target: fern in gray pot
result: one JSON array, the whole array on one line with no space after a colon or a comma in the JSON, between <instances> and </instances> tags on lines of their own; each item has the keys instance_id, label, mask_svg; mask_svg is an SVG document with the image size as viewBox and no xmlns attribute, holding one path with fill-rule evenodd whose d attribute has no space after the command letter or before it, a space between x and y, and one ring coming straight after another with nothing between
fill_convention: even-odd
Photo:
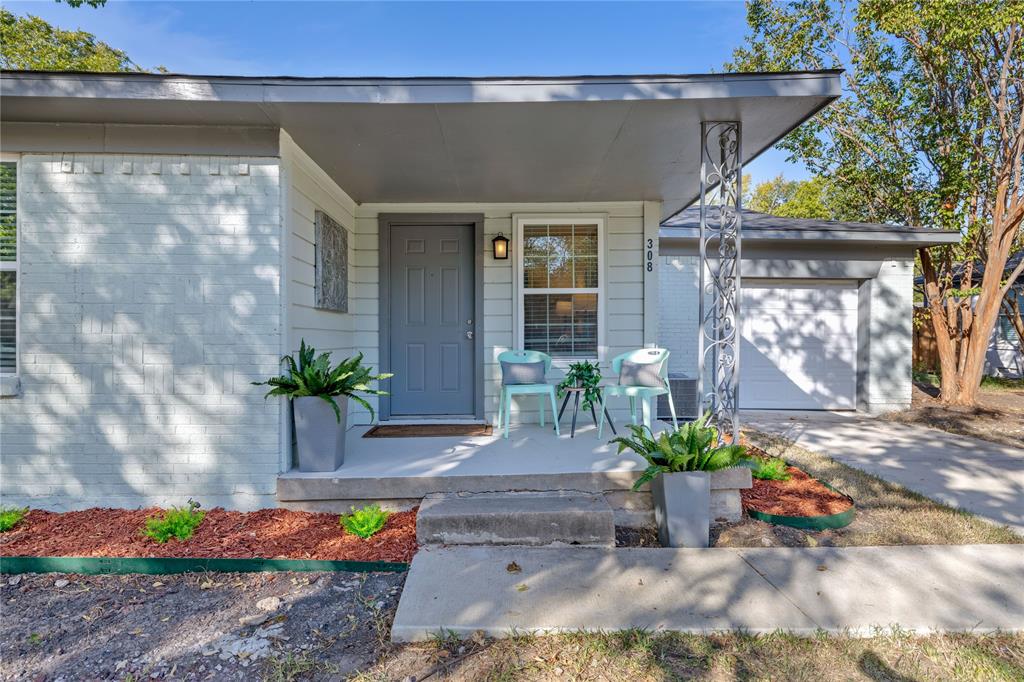
<instances>
[{"instance_id":1,"label":"fern in gray pot","mask_svg":"<svg viewBox=\"0 0 1024 682\"><path fill-rule=\"evenodd\" d=\"M319 354L302 340L297 362L291 355L281 358L286 367L286 374L253 384L271 386L265 397L280 396L292 399L294 416L298 467L299 471L333 471L343 464L347 423L347 402L350 398L365 407L373 420L376 416L372 407L362 395L387 395L386 391L371 388L372 382L390 378L392 374L373 374L371 368L362 364L362 352L332 367L329 352Z\"/></svg>"}]
</instances>

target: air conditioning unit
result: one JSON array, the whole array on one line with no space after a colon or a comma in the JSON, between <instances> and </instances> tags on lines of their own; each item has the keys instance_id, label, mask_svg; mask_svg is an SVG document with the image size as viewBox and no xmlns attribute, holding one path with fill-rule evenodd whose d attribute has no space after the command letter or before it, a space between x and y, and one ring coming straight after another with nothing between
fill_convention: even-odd
<instances>
[{"instance_id":1,"label":"air conditioning unit","mask_svg":"<svg viewBox=\"0 0 1024 682\"><path fill-rule=\"evenodd\" d=\"M669 383L677 417L681 419L691 420L699 417L697 391L697 380L684 374L674 373L669 373ZM658 397L657 414L658 419L671 420L668 398L665 394Z\"/></svg>"}]
</instances>

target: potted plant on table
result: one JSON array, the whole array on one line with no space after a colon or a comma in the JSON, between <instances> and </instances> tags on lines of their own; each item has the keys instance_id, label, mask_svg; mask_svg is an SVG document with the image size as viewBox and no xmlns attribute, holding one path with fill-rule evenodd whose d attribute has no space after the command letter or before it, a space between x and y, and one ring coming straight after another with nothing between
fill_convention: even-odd
<instances>
[{"instance_id":1,"label":"potted plant on table","mask_svg":"<svg viewBox=\"0 0 1024 682\"><path fill-rule=\"evenodd\" d=\"M599 404L601 399L599 386L602 376L598 364L584 360L570 364L564 378L557 387L560 399L565 393L568 388L584 388L582 395L582 405L585 410Z\"/></svg>"},{"instance_id":2,"label":"potted plant on table","mask_svg":"<svg viewBox=\"0 0 1024 682\"><path fill-rule=\"evenodd\" d=\"M646 460L648 465L634 484L633 491L650 482L660 540L663 545L674 547L708 547L710 520L710 476L712 472L736 466L745 460L746 446L721 443L718 428L707 424L710 413L706 413L698 420L681 425L677 430L665 430L656 437L647 426L629 425L633 437L617 437L610 442L619 444L618 453L631 449Z\"/></svg>"},{"instance_id":3,"label":"potted plant on table","mask_svg":"<svg viewBox=\"0 0 1024 682\"><path fill-rule=\"evenodd\" d=\"M360 395L387 395L386 391L370 388L370 382L391 378L392 374L372 374L372 368L362 365L363 353L347 359L332 368L329 351L316 356L316 351L302 340L297 362L292 356L284 356L281 361L286 364L287 373L263 382L253 382L254 385L268 385L272 387L265 397L276 395L292 399L295 428L298 470L308 472L320 472L333 471L342 465L344 458L348 400L353 399L368 410L372 421L375 416L372 406Z\"/></svg>"}]
</instances>

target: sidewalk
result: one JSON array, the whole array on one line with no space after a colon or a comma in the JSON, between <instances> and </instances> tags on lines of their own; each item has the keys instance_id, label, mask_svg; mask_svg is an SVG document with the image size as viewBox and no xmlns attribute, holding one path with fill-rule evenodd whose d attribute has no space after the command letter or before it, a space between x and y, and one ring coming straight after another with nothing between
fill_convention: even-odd
<instances>
[{"instance_id":1,"label":"sidewalk","mask_svg":"<svg viewBox=\"0 0 1024 682\"><path fill-rule=\"evenodd\" d=\"M1024 535L1024 450L921 426L906 425L860 415L841 415L824 412L765 412L745 411L742 416L744 426L780 435L807 449L825 454L843 463L865 471L952 506L966 510Z\"/></svg>"},{"instance_id":2,"label":"sidewalk","mask_svg":"<svg viewBox=\"0 0 1024 682\"><path fill-rule=\"evenodd\" d=\"M421 641L444 628L464 636L480 630L493 637L515 632L604 631L639 628L697 633L737 629L759 634L780 629L803 635L823 630L869 636L875 627L897 626L912 631L1024 631L1024 545L973 545L839 548L691 549L645 549L462 547L421 550L413 559L391 633L394 641Z\"/></svg>"}]
</instances>

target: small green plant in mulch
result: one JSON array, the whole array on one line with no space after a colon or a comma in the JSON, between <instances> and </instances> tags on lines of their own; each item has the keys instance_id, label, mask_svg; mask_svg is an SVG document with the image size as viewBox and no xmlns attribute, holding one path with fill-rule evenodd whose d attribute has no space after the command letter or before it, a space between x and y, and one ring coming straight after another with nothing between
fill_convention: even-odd
<instances>
[{"instance_id":1,"label":"small green plant in mulch","mask_svg":"<svg viewBox=\"0 0 1024 682\"><path fill-rule=\"evenodd\" d=\"M340 523L347 532L364 539L371 537L383 528L391 512L383 511L378 504L371 504L358 509L352 508L351 513L340 517Z\"/></svg>"},{"instance_id":2,"label":"small green plant in mulch","mask_svg":"<svg viewBox=\"0 0 1024 682\"><path fill-rule=\"evenodd\" d=\"M749 459L752 477L763 480L788 481L792 476L787 469L787 463L783 459L776 457L772 457L765 459Z\"/></svg>"},{"instance_id":3,"label":"small green plant in mulch","mask_svg":"<svg viewBox=\"0 0 1024 682\"><path fill-rule=\"evenodd\" d=\"M23 508L11 507L0 507L0 532L7 532L16 526L27 514L29 510L27 507Z\"/></svg>"},{"instance_id":4,"label":"small green plant in mulch","mask_svg":"<svg viewBox=\"0 0 1024 682\"><path fill-rule=\"evenodd\" d=\"M164 511L161 515L147 518L143 534L161 544L165 543L173 538L179 541L185 541L192 537L196 529L204 519L206 512L199 509L200 504L189 498L188 507L173 507Z\"/></svg>"}]
</instances>

